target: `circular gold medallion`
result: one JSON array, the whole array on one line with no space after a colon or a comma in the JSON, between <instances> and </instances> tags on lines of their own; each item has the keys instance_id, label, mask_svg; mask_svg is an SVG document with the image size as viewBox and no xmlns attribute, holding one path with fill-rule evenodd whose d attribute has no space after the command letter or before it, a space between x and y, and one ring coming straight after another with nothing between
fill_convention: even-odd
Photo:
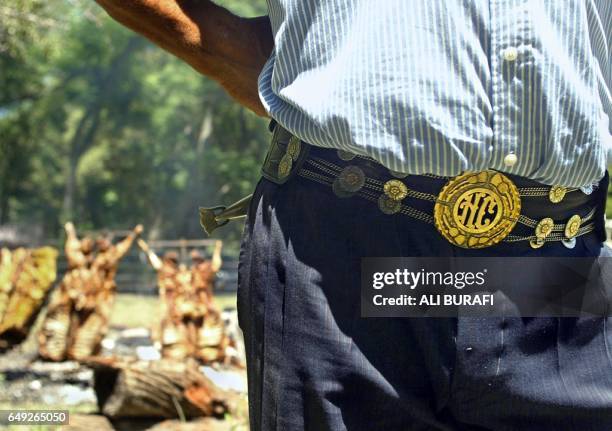
<instances>
[{"instance_id":1,"label":"circular gold medallion","mask_svg":"<svg viewBox=\"0 0 612 431\"><path fill-rule=\"evenodd\" d=\"M545 244L545 240L543 239L538 238L534 239L531 239L529 242L530 246L534 249L536 249L540 248Z\"/></svg>"},{"instance_id":2,"label":"circular gold medallion","mask_svg":"<svg viewBox=\"0 0 612 431\"><path fill-rule=\"evenodd\" d=\"M543 239L547 237L552 231L554 224L554 222L552 218L543 218L538 224L535 229L535 234L538 239Z\"/></svg>"},{"instance_id":3,"label":"circular gold medallion","mask_svg":"<svg viewBox=\"0 0 612 431\"><path fill-rule=\"evenodd\" d=\"M568 221L566 224L565 229L565 234L566 238L571 239L575 237L577 235L582 221L580 216L578 215L573 215Z\"/></svg>"},{"instance_id":4,"label":"circular gold medallion","mask_svg":"<svg viewBox=\"0 0 612 431\"><path fill-rule=\"evenodd\" d=\"M344 168L339 174L338 178L340 185L345 191L353 193L358 191L364 186L365 182L365 174L359 167L351 165Z\"/></svg>"},{"instance_id":5,"label":"circular gold medallion","mask_svg":"<svg viewBox=\"0 0 612 431\"><path fill-rule=\"evenodd\" d=\"M378 205L380 210L384 213L389 215L398 213L401 209L401 202L393 199L384 194L381 194L378 200Z\"/></svg>"},{"instance_id":6,"label":"circular gold medallion","mask_svg":"<svg viewBox=\"0 0 612 431\"><path fill-rule=\"evenodd\" d=\"M549 195L549 200L553 203L558 203L562 201L565 196L567 191L566 187L558 185L555 185L550 188Z\"/></svg>"},{"instance_id":7,"label":"circular gold medallion","mask_svg":"<svg viewBox=\"0 0 612 431\"><path fill-rule=\"evenodd\" d=\"M280 178L284 178L288 176L291 171L292 165L293 164L291 156L289 154L285 154L281 159L278 166L278 174Z\"/></svg>"},{"instance_id":8,"label":"circular gold medallion","mask_svg":"<svg viewBox=\"0 0 612 431\"><path fill-rule=\"evenodd\" d=\"M340 183L339 178L337 178L333 181L332 186L332 190L337 197L342 198L348 198L353 196L356 194L347 191L342 187Z\"/></svg>"},{"instance_id":9,"label":"circular gold medallion","mask_svg":"<svg viewBox=\"0 0 612 431\"><path fill-rule=\"evenodd\" d=\"M401 201L406 197L408 193L408 189L406 185L400 180L394 179L395 180L390 180L385 183L383 187L384 192L386 196L393 200L397 201Z\"/></svg>"},{"instance_id":10,"label":"circular gold medallion","mask_svg":"<svg viewBox=\"0 0 612 431\"><path fill-rule=\"evenodd\" d=\"M301 145L300 139L295 136L292 136L289 141L287 147L286 154L287 154L291 157L294 162L298 159L300 153Z\"/></svg>"},{"instance_id":11,"label":"circular gold medallion","mask_svg":"<svg viewBox=\"0 0 612 431\"><path fill-rule=\"evenodd\" d=\"M513 182L506 176L498 172L489 170L480 172L468 172L451 179L442 189L438 196L434 208L434 221L437 229L450 243L463 248L485 248L496 244L503 240L512 230L516 224L520 214L521 204L519 192Z\"/></svg>"}]
</instances>

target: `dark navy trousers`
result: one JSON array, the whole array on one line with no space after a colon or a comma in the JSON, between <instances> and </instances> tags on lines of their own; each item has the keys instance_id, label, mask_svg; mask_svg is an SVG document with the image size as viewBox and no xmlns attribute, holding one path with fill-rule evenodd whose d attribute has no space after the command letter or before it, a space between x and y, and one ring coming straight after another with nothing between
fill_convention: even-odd
<instances>
[{"instance_id":1,"label":"dark navy trousers","mask_svg":"<svg viewBox=\"0 0 612 431\"><path fill-rule=\"evenodd\" d=\"M244 332L248 365L250 423L252 431L335 430L367 431L442 430L547 430L612 431L612 326L609 318L360 318L360 258L371 256L587 256L610 255L600 231L577 238L576 248L568 249L558 241L533 250L527 243L503 244L481 250L465 250L454 247L441 237L434 226L400 215L384 215L375 204L357 197L339 200L329 188L297 176L281 186L262 178L256 189L244 231L240 255L238 305L239 323ZM603 225L603 214L595 222ZM601 203L605 202L603 187Z\"/></svg>"}]
</instances>

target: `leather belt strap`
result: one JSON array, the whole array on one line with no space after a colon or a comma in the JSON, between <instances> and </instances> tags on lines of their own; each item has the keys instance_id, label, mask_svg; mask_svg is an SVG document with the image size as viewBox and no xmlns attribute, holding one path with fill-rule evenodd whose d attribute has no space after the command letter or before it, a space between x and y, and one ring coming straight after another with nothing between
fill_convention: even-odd
<instances>
[{"instance_id":1,"label":"leather belt strap","mask_svg":"<svg viewBox=\"0 0 612 431\"><path fill-rule=\"evenodd\" d=\"M519 188L509 176L497 171L467 172L454 178L431 175L426 176L443 184L438 195L416 190L406 179L407 175L390 171L371 158L340 151L312 147L276 124L273 134L271 146L262 168L262 175L267 179L278 184L284 184L296 175L330 187L339 198L358 196L377 203L381 211L386 214L402 214L434 225L443 237L456 246L464 248L486 248L502 242L515 242L528 241L533 248L538 248L551 241L562 241L570 248L574 246L576 237L592 232L596 227L591 223L597 208L583 204L569 219L555 222L551 217L534 219L521 212L523 199L545 199L552 205L558 203L571 194L582 193L579 189L559 186L532 185ZM433 205L433 210L423 211L409 204L411 199L430 201ZM523 234L518 233L517 225L521 225ZM329 153L337 154L330 158Z\"/></svg>"},{"instance_id":2,"label":"leather belt strap","mask_svg":"<svg viewBox=\"0 0 612 431\"><path fill-rule=\"evenodd\" d=\"M496 171L468 172L453 178L430 175L411 176L388 170L371 158L342 151L312 147L272 121L271 128L273 134L270 146L262 167L262 176L268 180L280 185L298 176L330 187L339 198L358 196L378 204L379 209L386 214L401 214L435 226L442 236L454 245L464 248L484 248L503 242L512 243L526 241L534 248L538 248L551 241L562 241L565 246L572 248L575 244L576 237L592 232L596 227L593 221L598 213L594 203L577 188L567 188L560 186L547 186L531 182L527 186L517 185L511 177ZM245 216L252 196L248 196L228 207L200 208L200 223L208 234L231 219ZM524 202L529 207L529 200L544 199L552 206L566 199L573 199L576 213L566 220L554 221L552 217L531 218L522 211ZM440 184L440 191L436 194L419 191L407 179L426 177ZM434 206L427 211L407 203L422 201Z\"/></svg>"}]
</instances>

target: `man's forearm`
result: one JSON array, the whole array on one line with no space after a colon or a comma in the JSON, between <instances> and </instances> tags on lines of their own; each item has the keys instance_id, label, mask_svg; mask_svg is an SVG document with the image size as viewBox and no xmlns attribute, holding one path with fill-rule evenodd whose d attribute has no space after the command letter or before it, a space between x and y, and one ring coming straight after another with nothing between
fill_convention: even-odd
<instances>
[{"instance_id":1,"label":"man's forearm","mask_svg":"<svg viewBox=\"0 0 612 431\"><path fill-rule=\"evenodd\" d=\"M272 34L267 17L249 19L239 17L207 0L96 0L112 17L124 25L146 37L161 47L187 62L199 72L216 80L236 99L261 115L266 115L257 96L257 77L273 46Z\"/></svg>"}]
</instances>

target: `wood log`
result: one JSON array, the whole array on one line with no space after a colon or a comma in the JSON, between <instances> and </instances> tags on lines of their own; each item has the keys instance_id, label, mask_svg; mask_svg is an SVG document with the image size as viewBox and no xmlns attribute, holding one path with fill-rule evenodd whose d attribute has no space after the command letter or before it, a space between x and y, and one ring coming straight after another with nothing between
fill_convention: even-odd
<instances>
[{"instance_id":1,"label":"wood log","mask_svg":"<svg viewBox=\"0 0 612 431\"><path fill-rule=\"evenodd\" d=\"M69 423L68 425L60 426L57 431L89 431L93 430L100 431L115 431L116 429L106 417L100 415L84 414L80 414L70 414Z\"/></svg>"},{"instance_id":2,"label":"wood log","mask_svg":"<svg viewBox=\"0 0 612 431\"><path fill-rule=\"evenodd\" d=\"M152 362L119 360L112 358L90 358L84 363L94 369L94 390L96 394L100 411L111 419L143 417L172 418L186 419L205 416L222 417L234 406L237 395L221 389L199 371L194 361L182 362L164 360Z\"/></svg>"}]
</instances>

